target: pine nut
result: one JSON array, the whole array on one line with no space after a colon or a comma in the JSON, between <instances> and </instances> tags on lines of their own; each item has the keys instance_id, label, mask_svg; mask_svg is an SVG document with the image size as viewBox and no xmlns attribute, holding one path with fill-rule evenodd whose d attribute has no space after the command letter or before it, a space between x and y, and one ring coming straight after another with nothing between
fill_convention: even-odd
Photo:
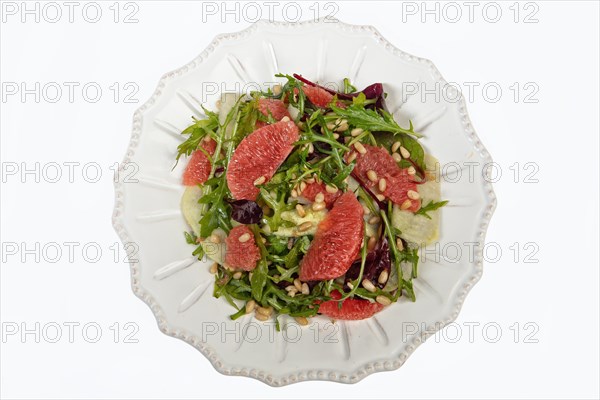
<instances>
[{"instance_id":1,"label":"pine nut","mask_svg":"<svg viewBox=\"0 0 600 400\"><path fill-rule=\"evenodd\" d=\"M349 129L349 127L348 123L343 120L341 124L337 126L336 131L339 132L343 132Z\"/></svg>"},{"instance_id":2,"label":"pine nut","mask_svg":"<svg viewBox=\"0 0 600 400\"><path fill-rule=\"evenodd\" d=\"M401 210L405 210L409 209L412 205L412 202L408 199L401 204L400 208Z\"/></svg>"},{"instance_id":3,"label":"pine nut","mask_svg":"<svg viewBox=\"0 0 600 400\"><path fill-rule=\"evenodd\" d=\"M294 285L290 285L286 286L285 290L289 292L292 291L297 291L297 290Z\"/></svg>"},{"instance_id":4,"label":"pine nut","mask_svg":"<svg viewBox=\"0 0 600 400\"><path fill-rule=\"evenodd\" d=\"M293 198L296 198L298 195L297 191L294 188L291 192L290 196Z\"/></svg>"},{"instance_id":5,"label":"pine nut","mask_svg":"<svg viewBox=\"0 0 600 400\"><path fill-rule=\"evenodd\" d=\"M314 145L311 143L309 143L308 148L308 153L310 154L314 153Z\"/></svg>"},{"instance_id":6,"label":"pine nut","mask_svg":"<svg viewBox=\"0 0 600 400\"><path fill-rule=\"evenodd\" d=\"M350 282L348 282L347 285L351 290L354 289L354 285Z\"/></svg>"},{"instance_id":7,"label":"pine nut","mask_svg":"<svg viewBox=\"0 0 600 400\"><path fill-rule=\"evenodd\" d=\"M216 263L214 263L210 266L209 271L212 274L216 274L216 273L218 269L218 264Z\"/></svg>"},{"instance_id":8,"label":"pine nut","mask_svg":"<svg viewBox=\"0 0 600 400\"><path fill-rule=\"evenodd\" d=\"M297 277L293 282L294 286L297 290L297 291L301 291L302 289L302 283Z\"/></svg>"},{"instance_id":9,"label":"pine nut","mask_svg":"<svg viewBox=\"0 0 600 400\"><path fill-rule=\"evenodd\" d=\"M420 197L419 193L413 190L410 190L407 192L407 196L412 200L418 200Z\"/></svg>"},{"instance_id":10,"label":"pine nut","mask_svg":"<svg viewBox=\"0 0 600 400\"><path fill-rule=\"evenodd\" d=\"M355 128L351 130L351 136L355 137L363 133L365 131L361 128Z\"/></svg>"},{"instance_id":11,"label":"pine nut","mask_svg":"<svg viewBox=\"0 0 600 400\"><path fill-rule=\"evenodd\" d=\"M385 191L387 186L387 182L386 179L382 178L380 180L379 178L378 187L379 191L383 192Z\"/></svg>"},{"instance_id":12,"label":"pine nut","mask_svg":"<svg viewBox=\"0 0 600 400\"><path fill-rule=\"evenodd\" d=\"M334 194L338 192L338 188L335 186L331 185L327 184L329 185L326 185L326 191L329 193Z\"/></svg>"},{"instance_id":13,"label":"pine nut","mask_svg":"<svg viewBox=\"0 0 600 400\"><path fill-rule=\"evenodd\" d=\"M256 312L255 314L255 318L260 321L267 321L269 318L270 317L263 314Z\"/></svg>"},{"instance_id":14,"label":"pine nut","mask_svg":"<svg viewBox=\"0 0 600 400\"><path fill-rule=\"evenodd\" d=\"M272 90L273 94L277 96L282 93L282 86L279 84L275 84L277 85L274 85Z\"/></svg>"},{"instance_id":15,"label":"pine nut","mask_svg":"<svg viewBox=\"0 0 600 400\"><path fill-rule=\"evenodd\" d=\"M292 297L296 297L295 296L297 292L297 291L294 287L294 290L290 290L288 293L288 296Z\"/></svg>"},{"instance_id":16,"label":"pine nut","mask_svg":"<svg viewBox=\"0 0 600 400\"><path fill-rule=\"evenodd\" d=\"M400 147L401 146L401 142L397 141L392 145L391 149L392 153L396 152Z\"/></svg>"},{"instance_id":17,"label":"pine nut","mask_svg":"<svg viewBox=\"0 0 600 400\"><path fill-rule=\"evenodd\" d=\"M362 282L362 286L368 291L373 293L374 292L376 291L376 288L370 280L366 279L365 278Z\"/></svg>"},{"instance_id":18,"label":"pine nut","mask_svg":"<svg viewBox=\"0 0 600 400\"><path fill-rule=\"evenodd\" d=\"M301 218L305 217L306 215L306 213L304 208L301 204L297 204L296 207L296 211Z\"/></svg>"},{"instance_id":19,"label":"pine nut","mask_svg":"<svg viewBox=\"0 0 600 400\"><path fill-rule=\"evenodd\" d=\"M265 176L261 176L258 178L253 182L254 186L256 186L264 184L266 180Z\"/></svg>"},{"instance_id":20,"label":"pine nut","mask_svg":"<svg viewBox=\"0 0 600 400\"><path fill-rule=\"evenodd\" d=\"M367 173L367 177L370 181L375 182L377 182L378 178L377 173L373 170L368 170Z\"/></svg>"},{"instance_id":21,"label":"pine nut","mask_svg":"<svg viewBox=\"0 0 600 400\"><path fill-rule=\"evenodd\" d=\"M324 194L321 192L319 192L315 197L315 202L323 202L324 200Z\"/></svg>"},{"instance_id":22,"label":"pine nut","mask_svg":"<svg viewBox=\"0 0 600 400\"><path fill-rule=\"evenodd\" d=\"M383 270L380 274L378 278L378 283L383 284L385 284L387 281L389 277L387 270Z\"/></svg>"},{"instance_id":23,"label":"pine nut","mask_svg":"<svg viewBox=\"0 0 600 400\"><path fill-rule=\"evenodd\" d=\"M379 216L372 216L368 221L368 223L373 225L376 224L380 223L381 219Z\"/></svg>"},{"instance_id":24,"label":"pine nut","mask_svg":"<svg viewBox=\"0 0 600 400\"><path fill-rule=\"evenodd\" d=\"M240 234L239 239L238 237L239 242L244 243L250 240L251 237L249 233L245 233L241 235Z\"/></svg>"},{"instance_id":25,"label":"pine nut","mask_svg":"<svg viewBox=\"0 0 600 400\"><path fill-rule=\"evenodd\" d=\"M385 201L386 197L385 196L381 194L377 194L376 197L378 200L382 202Z\"/></svg>"},{"instance_id":26,"label":"pine nut","mask_svg":"<svg viewBox=\"0 0 600 400\"><path fill-rule=\"evenodd\" d=\"M326 208L326 204L323 202L314 202L311 207L313 211L318 211L322 210Z\"/></svg>"},{"instance_id":27,"label":"pine nut","mask_svg":"<svg viewBox=\"0 0 600 400\"><path fill-rule=\"evenodd\" d=\"M358 142L354 144L355 149L361 154L366 154L366 148L361 144L363 143Z\"/></svg>"},{"instance_id":28,"label":"pine nut","mask_svg":"<svg viewBox=\"0 0 600 400\"><path fill-rule=\"evenodd\" d=\"M313 226L313 223L309 221L307 221L298 226L298 230L299 232L303 232L309 229Z\"/></svg>"},{"instance_id":29,"label":"pine nut","mask_svg":"<svg viewBox=\"0 0 600 400\"><path fill-rule=\"evenodd\" d=\"M305 183L311 184L315 183L315 179L311 177L312 178L309 178L305 180L307 182Z\"/></svg>"},{"instance_id":30,"label":"pine nut","mask_svg":"<svg viewBox=\"0 0 600 400\"><path fill-rule=\"evenodd\" d=\"M392 153L392 159L393 157L394 161L399 162L403 159L402 158L399 153Z\"/></svg>"},{"instance_id":31,"label":"pine nut","mask_svg":"<svg viewBox=\"0 0 600 400\"><path fill-rule=\"evenodd\" d=\"M338 133L334 133L333 136L333 138L337 140L338 138L339 140L340 135Z\"/></svg>"},{"instance_id":32,"label":"pine nut","mask_svg":"<svg viewBox=\"0 0 600 400\"><path fill-rule=\"evenodd\" d=\"M287 116L286 116L282 118L281 121L282 122L289 122L290 120L291 119Z\"/></svg>"},{"instance_id":33,"label":"pine nut","mask_svg":"<svg viewBox=\"0 0 600 400\"><path fill-rule=\"evenodd\" d=\"M370 237L368 241L367 246L368 251L372 251L375 247L377 242L377 238L374 236L372 237Z\"/></svg>"},{"instance_id":34,"label":"pine nut","mask_svg":"<svg viewBox=\"0 0 600 400\"><path fill-rule=\"evenodd\" d=\"M387 306L391 304L391 300L387 297L382 295L380 295L376 297L376 301L380 304Z\"/></svg>"},{"instance_id":35,"label":"pine nut","mask_svg":"<svg viewBox=\"0 0 600 400\"><path fill-rule=\"evenodd\" d=\"M413 166L409 166L407 171L409 175L414 175L416 174L416 170Z\"/></svg>"},{"instance_id":36,"label":"pine nut","mask_svg":"<svg viewBox=\"0 0 600 400\"><path fill-rule=\"evenodd\" d=\"M405 147L401 146L400 149L400 153L402 157L406 159L410 158L410 153Z\"/></svg>"},{"instance_id":37,"label":"pine nut","mask_svg":"<svg viewBox=\"0 0 600 400\"><path fill-rule=\"evenodd\" d=\"M272 307L263 307L259 306L257 307L256 308L256 312L264 315L268 317L272 315L273 309Z\"/></svg>"},{"instance_id":38,"label":"pine nut","mask_svg":"<svg viewBox=\"0 0 600 400\"><path fill-rule=\"evenodd\" d=\"M304 326L308 325L309 322L307 318L305 317L294 317L295 321L300 325Z\"/></svg>"},{"instance_id":39,"label":"pine nut","mask_svg":"<svg viewBox=\"0 0 600 400\"><path fill-rule=\"evenodd\" d=\"M247 302L245 306L245 310L246 314L248 314L255 310L256 304L255 300L251 300Z\"/></svg>"},{"instance_id":40,"label":"pine nut","mask_svg":"<svg viewBox=\"0 0 600 400\"><path fill-rule=\"evenodd\" d=\"M404 247L402 240L399 238L397 238L396 241L396 246L399 251L401 251L405 248Z\"/></svg>"},{"instance_id":41,"label":"pine nut","mask_svg":"<svg viewBox=\"0 0 600 400\"><path fill-rule=\"evenodd\" d=\"M213 243L218 244L222 241L221 240L220 236L215 234L211 234L209 238L209 240Z\"/></svg>"},{"instance_id":42,"label":"pine nut","mask_svg":"<svg viewBox=\"0 0 600 400\"><path fill-rule=\"evenodd\" d=\"M347 163L349 164L356 159L357 155L357 153L353 152L348 156Z\"/></svg>"},{"instance_id":43,"label":"pine nut","mask_svg":"<svg viewBox=\"0 0 600 400\"><path fill-rule=\"evenodd\" d=\"M306 295L310 294L310 289L307 283L302 283L301 288L301 290L302 294Z\"/></svg>"}]
</instances>

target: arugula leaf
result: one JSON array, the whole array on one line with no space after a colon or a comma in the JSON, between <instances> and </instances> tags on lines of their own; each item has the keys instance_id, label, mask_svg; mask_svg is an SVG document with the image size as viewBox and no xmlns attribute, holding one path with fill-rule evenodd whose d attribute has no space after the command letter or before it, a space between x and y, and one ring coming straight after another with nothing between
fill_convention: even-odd
<instances>
[{"instance_id":1,"label":"arugula leaf","mask_svg":"<svg viewBox=\"0 0 600 400\"><path fill-rule=\"evenodd\" d=\"M343 81L343 85L344 85L343 89L343 93L347 94L356 92L357 90L357 88L351 84L350 80L348 78L344 78Z\"/></svg>"},{"instance_id":2,"label":"arugula leaf","mask_svg":"<svg viewBox=\"0 0 600 400\"><path fill-rule=\"evenodd\" d=\"M195 250L192 253L192 255L197 257L200 261L204 256L204 250L201 244L198 244L198 238L195 234L194 232L184 232L185 239L187 244L192 244L197 246Z\"/></svg>"},{"instance_id":3,"label":"arugula leaf","mask_svg":"<svg viewBox=\"0 0 600 400\"><path fill-rule=\"evenodd\" d=\"M272 233L276 231L282 223L281 214L284 211L291 209L290 205L286 203L285 198L285 190L278 191L274 196L264 188L261 188L259 196L263 199L266 204L273 210L273 215L269 217L265 216Z\"/></svg>"},{"instance_id":4,"label":"arugula leaf","mask_svg":"<svg viewBox=\"0 0 600 400\"><path fill-rule=\"evenodd\" d=\"M180 144L177 149L178 153L176 157L176 165L182 155L190 156L193 151L197 150L200 143L207 135L213 137L216 135L215 131L219 126L219 117L217 113L204 109L207 116L207 119L198 120L194 118L194 123L182 131L182 135L190 135L187 140Z\"/></svg>"},{"instance_id":5,"label":"arugula leaf","mask_svg":"<svg viewBox=\"0 0 600 400\"><path fill-rule=\"evenodd\" d=\"M263 290L267 282L268 270L267 259L268 253L263 243L257 225L248 225L253 233L261 255L261 259L259 260L256 268L252 272L252 276L250 280L252 297L260 302L263 296Z\"/></svg>"},{"instance_id":6,"label":"arugula leaf","mask_svg":"<svg viewBox=\"0 0 600 400\"><path fill-rule=\"evenodd\" d=\"M285 266L288 270L298 266L300 257L301 254L305 254L310 244L309 240L305 235L297 240L292 248L289 252L284 259Z\"/></svg>"},{"instance_id":7,"label":"arugula leaf","mask_svg":"<svg viewBox=\"0 0 600 400\"><path fill-rule=\"evenodd\" d=\"M305 111L306 97L302 88L302 83L292 76L285 74L277 74L274 76L288 79L282 89L282 96L288 99L290 105L291 105L299 110L298 117L301 117Z\"/></svg>"},{"instance_id":8,"label":"arugula leaf","mask_svg":"<svg viewBox=\"0 0 600 400\"><path fill-rule=\"evenodd\" d=\"M420 169L424 171L426 167L424 160L424 149L417 140L412 137L408 135L402 134L399 139L403 147L407 149L410 154L410 158ZM400 163L401 168L405 168L409 167L413 164L407 160L402 160Z\"/></svg>"},{"instance_id":9,"label":"arugula leaf","mask_svg":"<svg viewBox=\"0 0 600 400\"><path fill-rule=\"evenodd\" d=\"M230 205L224 200L229 194L225 173L217 178L212 178L205 182L204 187L211 190L199 199L199 204L206 204L207 208L199 222L200 224L200 237L208 237L215 228L222 228L225 232L229 232L232 227L230 219Z\"/></svg>"},{"instance_id":10,"label":"arugula leaf","mask_svg":"<svg viewBox=\"0 0 600 400\"><path fill-rule=\"evenodd\" d=\"M262 116L257 106L257 101L258 100L254 99L242 105L240 111L241 116L240 117L238 130L236 135L231 138L231 142L234 148L235 148L244 137L255 130L256 122L260 120Z\"/></svg>"},{"instance_id":11,"label":"arugula leaf","mask_svg":"<svg viewBox=\"0 0 600 400\"><path fill-rule=\"evenodd\" d=\"M431 211L434 211L444 206L448 203L448 201L444 201L436 202L430 201L427 205L423 206L417 211L414 213L417 215L422 215L428 218L428 219L432 219L431 218L427 213Z\"/></svg>"},{"instance_id":12,"label":"arugula leaf","mask_svg":"<svg viewBox=\"0 0 600 400\"><path fill-rule=\"evenodd\" d=\"M352 101L353 105L363 106L366 104L367 100L366 96L365 94L361 92L356 96L352 98Z\"/></svg>"},{"instance_id":13,"label":"arugula leaf","mask_svg":"<svg viewBox=\"0 0 600 400\"><path fill-rule=\"evenodd\" d=\"M197 237L194 232L189 232L185 231L184 234L185 239L187 244L197 244Z\"/></svg>"},{"instance_id":14,"label":"arugula leaf","mask_svg":"<svg viewBox=\"0 0 600 400\"><path fill-rule=\"evenodd\" d=\"M423 136L413 131L413 126L411 121L409 129L405 129L399 126L390 113L384 110L379 110L379 112L372 109L365 108L360 104L353 104L345 109L332 105L332 110L342 118L348 120L349 124L355 126L364 130L373 132L380 131L395 133L397 134L402 133L418 137Z\"/></svg>"},{"instance_id":15,"label":"arugula leaf","mask_svg":"<svg viewBox=\"0 0 600 400\"><path fill-rule=\"evenodd\" d=\"M419 259L418 252L418 248L410 248L405 246L401 253L400 252L402 262L408 262L412 264L411 279L417 278L418 272L418 263Z\"/></svg>"},{"instance_id":16,"label":"arugula leaf","mask_svg":"<svg viewBox=\"0 0 600 400\"><path fill-rule=\"evenodd\" d=\"M288 239L284 237L279 237L274 235L270 235L267 240L268 240L268 246L269 254L280 255L284 253L287 248Z\"/></svg>"},{"instance_id":17,"label":"arugula leaf","mask_svg":"<svg viewBox=\"0 0 600 400\"><path fill-rule=\"evenodd\" d=\"M374 136L376 143L390 149L395 141L399 141L403 147L405 147L410 153L410 161L404 159L400 161L399 166L402 168L406 168L412 166L413 161L417 167L424 171L427 169L424 161L424 150L418 140L406 134L395 134L388 132L377 132Z\"/></svg>"}]
</instances>

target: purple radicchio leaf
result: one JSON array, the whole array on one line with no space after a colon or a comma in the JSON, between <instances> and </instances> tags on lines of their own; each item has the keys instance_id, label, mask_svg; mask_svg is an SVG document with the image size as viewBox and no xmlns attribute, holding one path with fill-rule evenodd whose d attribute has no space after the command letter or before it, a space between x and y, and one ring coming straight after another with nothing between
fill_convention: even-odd
<instances>
[{"instance_id":1,"label":"purple radicchio leaf","mask_svg":"<svg viewBox=\"0 0 600 400\"><path fill-rule=\"evenodd\" d=\"M243 224L256 224L260 222L263 216L263 211L261 207L255 202L250 200L232 200L228 202L232 208L231 216L233 220Z\"/></svg>"}]
</instances>

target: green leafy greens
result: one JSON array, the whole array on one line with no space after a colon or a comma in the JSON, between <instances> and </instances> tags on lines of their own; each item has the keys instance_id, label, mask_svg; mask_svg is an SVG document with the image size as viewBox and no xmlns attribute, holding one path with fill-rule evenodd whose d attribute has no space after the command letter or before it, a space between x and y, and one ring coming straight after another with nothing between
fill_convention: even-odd
<instances>
[{"instance_id":1,"label":"green leafy greens","mask_svg":"<svg viewBox=\"0 0 600 400\"><path fill-rule=\"evenodd\" d=\"M295 110L295 122L299 129L300 137L289 155L266 182L258 186L259 191L254 208L264 210L259 223L248 225L260 255L253 271L236 270L220 260L215 271L214 296L223 298L236 309L231 318L236 319L246 314L246 307L253 301L260 309L299 318L313 317L319 313L320 304L331 299L331 291L338 290L342 298L337 300L340 307L344 299L353 298L376 301L380 295L396 302L403 295L415 302L412 280L418 277L418 247L401 239L401 232L392 225L392 203L371 190L353 182L350 177L357 163L348 157L357 142L391 149L398 141L411 155L397 161L400 168L414 167L419 171L425 171L425 152L418 140L421 136L410 121L408 129L401 127L389 112L376 106L377 99L367 99L348 79L344 79L342 93L354 96L334 96L328 107L316 107L304 94L305 83L289 75L277 74L286 81L277 91L269 89L240 96L226 116L204 109L205 118L196 120L181 133L188 138L177 147L176 163L183 156L189 156L201 150L212 164L208 180L201 184L198 204L200 208L199 233L185 232L186 243L196 246L192 254L200 259L205 256L202 240L208 240L218 228L227 234L237 223L231 217L233 199L227 183L226 172L231 158L240 142L255 130L258 122L269 124L277 122L271 112L261 113L261 99L280 99ZM338 279L310 283L310 291L298 290L300 265L311 244L312 235L281 236L280 231L297 226L287 217L303 203L302 191L307 184L317 183L341 191L353 190L369 212L380 220L373 229L388 242L393 273L399 284L368 290L362 286L362 278L367 276L370 237L365 226L360 253L360 269L356 279L348 285ZM428 213L446 205L447 201L431 202L414 213L432 219ZM212 157L202 146L202 141L208 138L217 142ZM410 273L403 272L403 265L410 268Z\"/></svg>"}]
</instances>

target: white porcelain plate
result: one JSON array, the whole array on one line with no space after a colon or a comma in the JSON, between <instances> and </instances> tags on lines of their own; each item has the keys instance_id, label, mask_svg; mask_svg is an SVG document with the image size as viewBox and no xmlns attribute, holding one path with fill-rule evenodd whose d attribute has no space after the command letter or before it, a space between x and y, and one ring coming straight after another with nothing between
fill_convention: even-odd
<instances>
[{"instance_id":1,"label":"white porcelain plate","mask_svg":"<svg viewBox=\"0 0 600 400\"><path fill-rule=\"evenodd\" d=\"M314 379L353 383L374 372L399 368L422 341L456 318L467 294L482 274L482 247L486 230L495 205L495 197L491 185L485 179L485 165L492 160L473 130L463 100L455 90L448 87L438 71L430 61L404 53L385 40L373 27L321 21L294 24L260 22L238 33L220 35L192 62L162 78L154 95L134 115L132 138L116 186L114 226L129 252L133 291L151 307L162 332L184 340L201 351L220 373L254 377L275 386ZM182 140L180 133L190 123L192 115L201 116L201 105L211 109L223 91L237 92L255 89L278 81L273 77L277 72L298 73L321 83L338 82L346 76L359 88L381 81L388 93L387 105L402 126L413 120L416 129L426 136L422 142L428 151L440 160L442 168L442 198L451 201L441 212L440 242L422 251L419 278L415 280L416 302L400 300L369 320L331 323L325 316L311 319L312 324L302 328L291 319L282 318L282 332L276 332L273 324L264 324L247 315L235 321L227 318L234 310L226 301L212 297L213 278L206 263L191 257L192 247L185 243L182 233L188 229L179 209L182 192L181 175L185 161L173 170L176 147ZM439 90L439 96L421 94L425 90Z\"/></svg>"}]
</instances>

